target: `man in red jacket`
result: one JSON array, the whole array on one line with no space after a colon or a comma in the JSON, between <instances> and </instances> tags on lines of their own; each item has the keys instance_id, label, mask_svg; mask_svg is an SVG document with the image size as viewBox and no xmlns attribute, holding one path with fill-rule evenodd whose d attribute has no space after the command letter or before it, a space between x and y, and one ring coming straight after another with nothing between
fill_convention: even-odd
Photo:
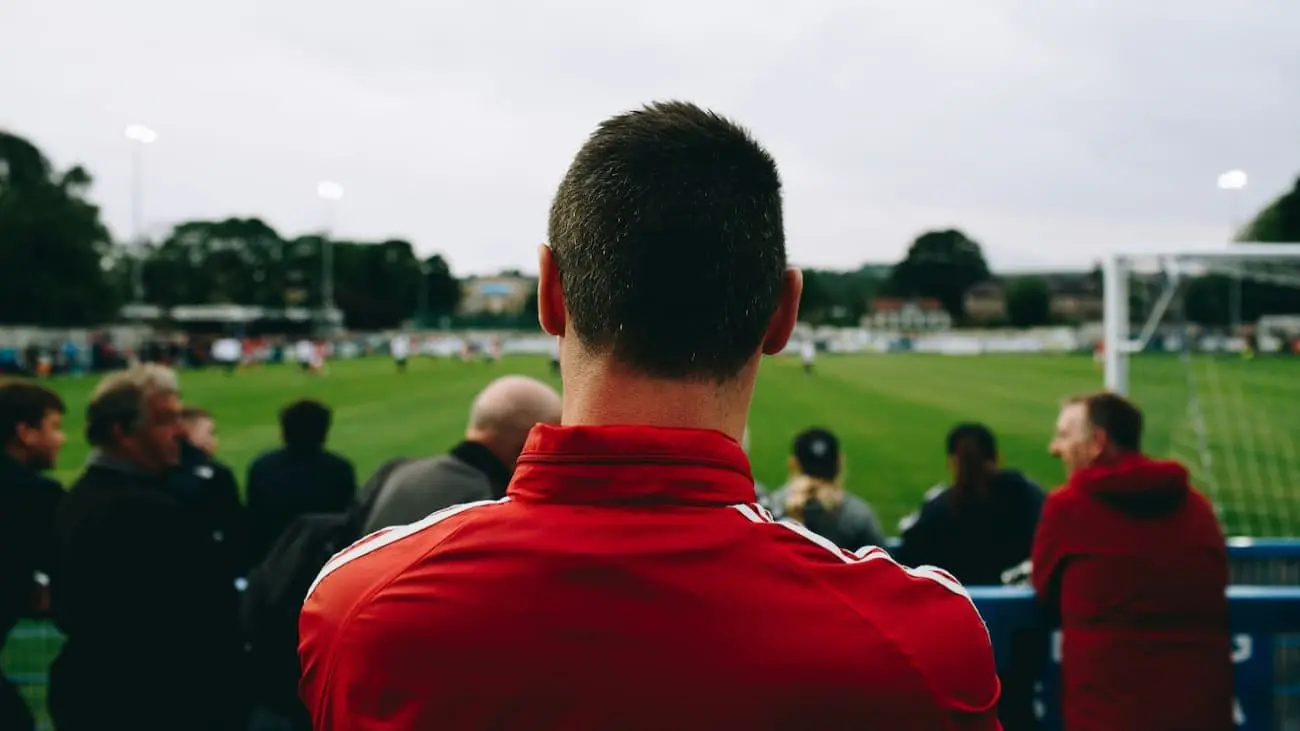
<instances>
[{"instance_id":1,"label":"man in red jacket","mask_svg":"<svg viewBox=\"0 0 1300 731\"><path fill-rule=\"evenodd\" d=\"M786 263L779 175L770 155L736 124L687 103L661 103L606 120L581 149L557 192L550 215L549 245L540 249L539 318L545 330L559 339L564 393L562 426L534 427L504 499L451 507L414 524L373 534L328 562L308 596L300 619L301 693L318 731L515 730L892 729L995 730L998 687L987 630L962 586L939 569L904 569L877 547L851 554L791 523L777 522L757 503L750 465L740 445L761 355L781 352L794 329L802 280Z\"/></svg>"},{"instance_id":2,"label":"man in red jacket","mask_svg":"<svg viewBox=\"0 0 1300 731\"><path fill-rule=\"evenodd\" d=\"M1049 495L1040 518L1032 554L1033 584L1043 602L1060 612L1063 634L1062 663L1064 728L1068 731L1146 731L1157 729L1188 731L1224 731L1233 728L1233 683L1227 599L1228 569L1225 540L1208 499L1189 486L1187 469L1176 463L1149 459L1140 452L1142 413L1118 394L1102 393L1068 400L1060 413L1051 449L1069 471L1066 485Z\"/></svg>"}]
</instances>

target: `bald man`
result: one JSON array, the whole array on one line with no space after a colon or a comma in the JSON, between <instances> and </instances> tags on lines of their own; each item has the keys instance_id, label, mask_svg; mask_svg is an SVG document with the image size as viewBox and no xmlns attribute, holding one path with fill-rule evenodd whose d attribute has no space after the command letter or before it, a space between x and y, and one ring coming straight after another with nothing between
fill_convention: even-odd
<instances>
[{"instance_id":1,"label":"bald man","mask_svg":"<svg viewBox=\"0 0 1300 731\"><path fill-rule=\"evenodd\" d=\"M473 402L464 439L445 455L414 461L397 468L384 484L365 526L366 533L392 526L413 523L443 508L472 501L498 499L504 496L516 462L531 428L537 424L559 424L561 412L561 397L551 386L534 379L518 375L499 378L483 389Z\"/></svg>"}]
</instances>

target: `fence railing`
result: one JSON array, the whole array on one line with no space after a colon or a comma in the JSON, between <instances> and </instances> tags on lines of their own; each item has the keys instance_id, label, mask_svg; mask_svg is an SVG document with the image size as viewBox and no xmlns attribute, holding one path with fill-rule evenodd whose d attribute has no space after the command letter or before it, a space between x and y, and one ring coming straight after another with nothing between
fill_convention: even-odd
<instances>
[{"instance_id":1,"label":"fence railing","mask_svg":"<svg viewBox=\"0 0 1300 731\"><path fill-rule=\"evenodd\" d=\"M1234 585L1229 590L1238 704L1238 728L1253 731L1300 730L1300 540L1267 540L1233 539L1228 542ZM9 679L21 686L43 729L51 728L44 714L47 672L63 641L54 624L45 620L25 620L14 629L0 657L0 667ZM1004 657L1013 635L1026 630L1045 629L1032 589L1016 587L969 587L972 597L989 627L996 654ZM1036 704L1044 722L1043 731L1059 729L1059 632L1050 646L1046 669L1036 686Z\"/></svg>"}]
</instances>

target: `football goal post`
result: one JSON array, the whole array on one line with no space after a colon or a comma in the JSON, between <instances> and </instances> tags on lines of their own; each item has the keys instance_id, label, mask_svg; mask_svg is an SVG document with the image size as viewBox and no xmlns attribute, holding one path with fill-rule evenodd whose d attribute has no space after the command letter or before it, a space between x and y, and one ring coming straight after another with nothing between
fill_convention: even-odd
<instances>
[{"instance_id":1,"label":"football goal post","mask_svg":"<svg viewBox=\"0 0 1300 731\"><path fill-rule=\"evenodd\" d=\"M1111 254L1103 264L1104 299L1103 356L1106 388L1135 398L1146 414L1144 448L1153 455L1177 459L1188 467L1195 481L1215 502L1228 536L1280 537L1300 535L1300 244L1239 243L1211 252L1174 252L1159 254Z\"/></svg>"}]
</instances>

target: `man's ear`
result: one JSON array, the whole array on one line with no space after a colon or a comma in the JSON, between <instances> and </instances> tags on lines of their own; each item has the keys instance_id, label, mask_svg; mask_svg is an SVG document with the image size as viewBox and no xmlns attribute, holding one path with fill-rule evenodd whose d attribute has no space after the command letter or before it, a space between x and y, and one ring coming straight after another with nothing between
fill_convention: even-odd
<instances>
[{"instance_id":1,"label":"man's ear","mask_svg":"<svg viewBox=\"0 0 1300 731\"><path fill-rule=\"evenodd\" d=\"M566 335L567 318L565 301L559 272L553 253L547 244L539 246L538 313L540 325L545 333L554 336L562 336Z\"/></svg>"},{"instance_id":2,"label":"man's ear","mask_svg":"<svg viewBox=\"0 0 1300 731\"><path fill-rule=\"evenodd\" d=\"M763 354L774 355L784 350L797 323L799 306L803 285L802 271L795 268L787 268L783 277L777 307L770 320L763 340Z\"/></svg>"}]
</instances>

